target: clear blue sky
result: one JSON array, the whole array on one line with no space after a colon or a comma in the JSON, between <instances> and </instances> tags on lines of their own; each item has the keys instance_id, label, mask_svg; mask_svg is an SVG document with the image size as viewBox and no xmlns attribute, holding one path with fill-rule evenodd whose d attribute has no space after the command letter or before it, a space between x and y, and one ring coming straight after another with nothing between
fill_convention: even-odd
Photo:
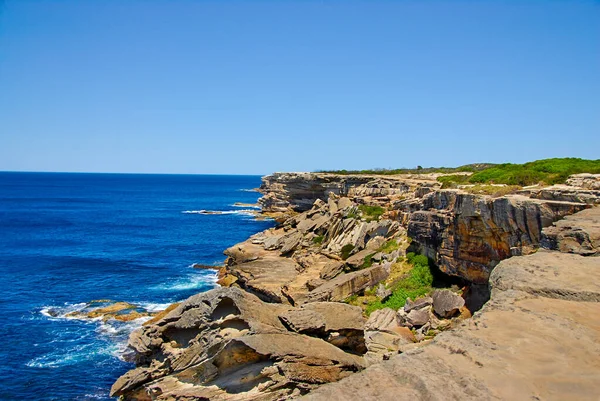
<instances>
[{"instance_id":1,"label":"clear blue sky","mask_svg":"<svg viewBox=\"0 0 600 401\"><path fill-rule=\"evenodd\" d=\"M591 1L262 1L54 1L0 0L0 170L260 174L276 171L308 171L322 169L459 165L474 162L519 162L549 157L600 158L600 3Z\"/></svg>"}]
</instances>

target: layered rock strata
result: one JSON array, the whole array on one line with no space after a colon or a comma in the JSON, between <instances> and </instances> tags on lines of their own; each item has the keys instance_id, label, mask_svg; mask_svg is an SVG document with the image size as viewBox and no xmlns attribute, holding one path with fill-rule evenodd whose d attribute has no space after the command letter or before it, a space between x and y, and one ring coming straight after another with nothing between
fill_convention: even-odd
<instances>
[{"instance_id":1,"label":"layered rock strata","mask_svg":"<svg viewBox=\"0 0 600 401\"><path fill-rule=\"evenodd\" d=\"M397 355L337 383L321 387L304 398L311 400L446 400L450 399L473 400L597 400L600 389L600 263L600 257L556 251L541 250L534 254L507 259L497 265L490 276L491 299L473 318L465 321L456 329L439 334L429 345ZM573 216L579 231L590 232L597 230L597 220L600 215L600 208L595 208ZM558 237L558 249L571 249L569 244L563 248L562 237ZM591 217L596 223L589 224Z\"/></svg>"},{"instance_id":2,"label":"layered rock strata","mask_svg":"<svg viewBox=\"0 0 600 401\"><path fill-rule=\"evenodd\" d=\"M361 369L365 365L359 354L365 351L363 336L364 319L359 308L339 303L315 303L294 309L280 304L264 303L255 296L237 288L223 288L192 296L159 320L133 333L128 344L133 351L132 359L138 367L126 373L112 386L111 395L131 400L157 400L194 399L231 400L240 399L273 400L301 395L320 384L339 380Z\"/></svg>"}]
</instances>

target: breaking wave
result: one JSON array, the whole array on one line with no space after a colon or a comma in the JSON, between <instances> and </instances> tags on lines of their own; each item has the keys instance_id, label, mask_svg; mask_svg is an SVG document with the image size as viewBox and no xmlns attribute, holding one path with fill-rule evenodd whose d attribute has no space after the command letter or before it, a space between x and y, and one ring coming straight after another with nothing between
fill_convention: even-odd
<instances>
[{"instance_id":1,"label":"breaking wave","mask_svg":"<svg viewBox=\"0 0 600 401\"><path fill-rule=\"evenodd\" d=\"M255 216L256 211L251 209L233 210L219 211L205 210L190 210L182 211L182 213L187 214L191 214L212 215L238 215Z\"/></svg>"}]
</instances>

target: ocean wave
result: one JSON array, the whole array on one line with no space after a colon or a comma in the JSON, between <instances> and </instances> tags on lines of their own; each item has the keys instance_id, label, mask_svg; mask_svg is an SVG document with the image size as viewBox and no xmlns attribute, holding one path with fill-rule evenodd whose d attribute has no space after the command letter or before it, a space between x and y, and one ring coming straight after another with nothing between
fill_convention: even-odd
<instances>
[{"instance_id":1,"label":"ocean wave","mask_svg":"<svg viewBox=\"0 0 600 401\"><path fill-rule=\"evenodd\" d=\"M194 274L186 276L186 277L174 280L150 288L155 290L172 291L181 291L197 289L209 287L214 287L218 278L218 272L210 274L205 273L203 274Z\"/></svg>"},{"instance_id":2,"label":"ocean wave","mask_svg":"<svg viewBox=\"0 0 600 401\"><path fill-rule=\"evenodd\" d=\"M71 365L91 360L102 354L106 355L111 353L110 347L98 347L97 344L91 343L87 343L70 347L65 350L51 352L35 358L26 363L26 366L34 368L56 368L67 365Z\"/></svg>"},{"instance_id":3,"label":"ocean wave","mask_svg":"<svg viewBox=\"0 0 600 401\"><path fill-rule=\"evenodd\" d=\"M256 210L251 209L233 210L220 211L206 210L190 210L182 211L183 214L190 214L213 215L242 215L253 216L256 214Z\"/></svg>"},{"instance_id":4,"label":"ocean wave","mask_svg":"<svg viewBox=\"0 0 600 401\"><path fill-rule=\"evenodd\" d=\"M145 310L149 312L159 312L164 310L172 304L173 303L162 303L142 302L135 303Z\"/></svg>"},{"instance_id":5,"label":"ocean wave","mask_svg":"<svg viewBox=\"0 0 600 401\"><path fill-rule=\"evenodd\" d=\"M128 350L127 343L130 334L152 317L145 316L126 322L110 318L105 320L101 317L93 318L87 318L84 314L70 315L74 312L84 312L100 305L111 303L107 302L97 302L69 304L58 306L46 306L40 309L40 314L50 320L76 320L86 325L90 324L97 325L93 331L80 327L67 330L56 330L55 337L51 342L56 344L53 351L32 359L25 365L32 368L53 368L87 362L96 359L100 356L109 356L124 360ZM170 304L142 303L139 308L149 312L154 312L166 308Z\"/></svg>"},{"instance_id":6,"label":"ocean wave","mask_svg":"<svg viewBox=\"0 0 600 401\"><path fill-rule=\"evenodd\" d=\"M40 311L41 314L51 319L72 319L74 318L68 315L74 312L79 312L83 310L89 306L89 303L84 303L70 304L66 303L62 306L43 306Z\"/></svg>"},{"instance_id":7,"label":"ocean wave","mask_svg":"<svg viewBox=\"0 0 600 401\"><path fill-rule=\"evenodd\" d=\"M240 189L237 191L246 192L260 192L255 188L251 189Z\"/></svg>"}]
</instances>

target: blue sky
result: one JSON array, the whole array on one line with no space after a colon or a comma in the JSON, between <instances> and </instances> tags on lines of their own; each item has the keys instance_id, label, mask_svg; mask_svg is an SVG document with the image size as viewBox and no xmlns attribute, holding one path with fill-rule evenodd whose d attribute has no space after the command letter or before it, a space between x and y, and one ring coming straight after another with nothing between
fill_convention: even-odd
<instances>
[{"instance_id":1,"label":"blue sky","mask_svg":"<svg viewBox=\"0 0 600 401\"><path fill-rule=\"evenodd\" d=\"M50 1L0 0L0 170L264 174L268 172L427 166L454 166L474 162L520 162L549 157L600 158L600 2L584 1L146 1L77 0Z\"/></svg>"}]
</instances>

